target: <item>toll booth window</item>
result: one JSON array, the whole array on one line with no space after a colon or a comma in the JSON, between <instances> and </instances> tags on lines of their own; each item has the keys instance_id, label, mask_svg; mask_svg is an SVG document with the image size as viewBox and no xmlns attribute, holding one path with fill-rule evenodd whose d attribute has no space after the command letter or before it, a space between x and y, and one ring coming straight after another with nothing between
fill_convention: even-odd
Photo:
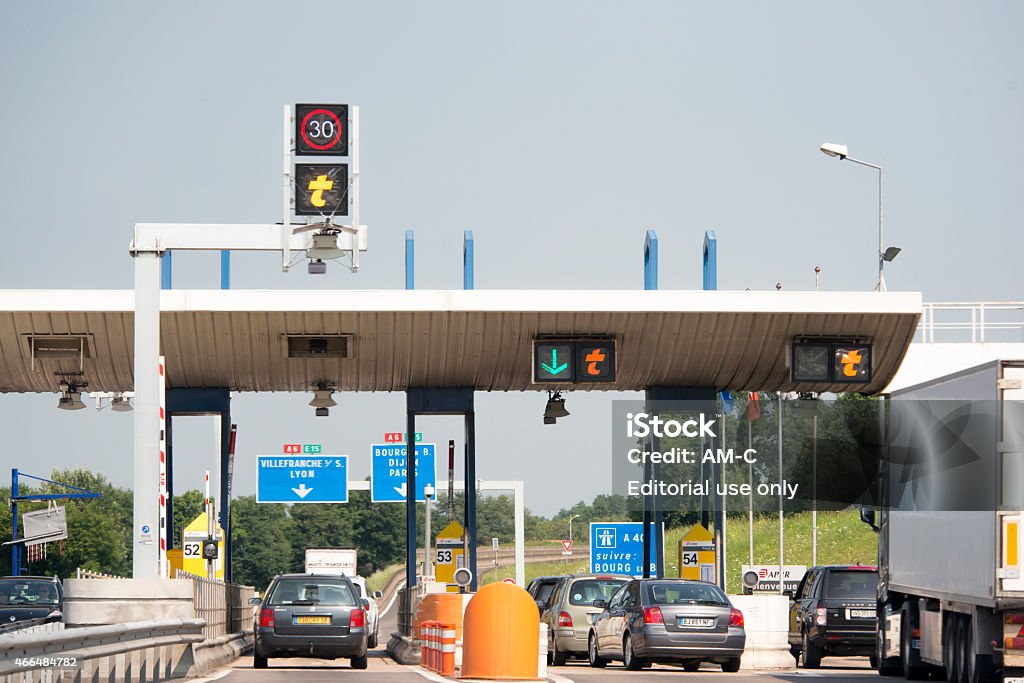
<instances>
[{"instance_id":1,"label":"toll booth window","mask_svg":"<svg viewBox=\"0 0 1024 683\"><path fill-rule=\"evenodd\" d=\"M710 584L674 582L656 582L648 585L648 595L650 603L660 605L689 604L707 604L722 605L727 604L727 600L718 587Z\"/></svg>"},{"instance_id":2,"label":"toll booth window","mask_svg":"<svg viewBox=\"0 0 1024 683\"><path fill-rule=\"evenodd\" d=\"M574 605L591 605L597 599L609 600L612 595L625 583L625 579L587 579L574 582L570 590L570 603Z\"/></svg>"},{"instance_id":3,"label":"toll booth window","mask_svg":"<svg viewBox=\"0 0 1024 683\"><path fill-rule=\"evenodd\" d=\"M878 580L878 572L862 570L853 570L851 571L834 571L830 573L828 578L827 593L829 598L875 599Z\"/></svg>"}]
</instances>

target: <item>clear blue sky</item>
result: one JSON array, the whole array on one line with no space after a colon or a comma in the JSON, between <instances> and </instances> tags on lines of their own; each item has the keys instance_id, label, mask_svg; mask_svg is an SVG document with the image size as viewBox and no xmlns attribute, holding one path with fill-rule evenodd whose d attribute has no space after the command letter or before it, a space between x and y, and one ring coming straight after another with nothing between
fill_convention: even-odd
<instances>
[{"instance_id":1,"label":"clear blue sky","mask_svg":"<svg viewBox=\"0 0 1024 683\"><path fill-rule=\"evenodd\" d=\"M475 230L477 288L640 288L644 230L654 227L662 240L661 287L699 289L702 231L713 227L719 237L719 287L725 289L814 288L813 267L821 265L825 290L865 290L874 286L877 231L877 174L819 154L822 141L845 143L853 156L885 166L887 242L905 250L886 272L890 290L922 290L927 300L1020 300L1022 150L1024 146L1024 5L1018 2L777 2L517 3L213 3L11 2L0 5L0 196L2 236L0 288L122 288L132 286L128 244L134 222L272 222L280 219L281 109L286 102L346 102L360 105L363 128L363 216L372 244L357 275L333 266L325 278L281 272L274 254L239 256L233 264L233 287L366 289L402 287L403 233L416 229L418 287L460 288L462 229ZM479 395L479 476L526 479L527 506L544 514L609 489L610 395L570 396L570 417L553 428L540 425L541 395ZM305 395L246 395L235 400L239 437L238 494L252 492L254 456L303 439L351 455L354 475L368 472L369 444L403 423L402 395L346 396L328 420L312 418ZM102 470L117 484L130 485L130 416L54 410L55 396L0 396L5 439L0 465L46 475L51 467L79 465ZM197 421L179 429L178 488L201 484L213 429ZM219 285L216 254L175 257L175 287L202 288ZM424 422L428 439L462 438L456 420Z\"/></svg>"}]
</instances>

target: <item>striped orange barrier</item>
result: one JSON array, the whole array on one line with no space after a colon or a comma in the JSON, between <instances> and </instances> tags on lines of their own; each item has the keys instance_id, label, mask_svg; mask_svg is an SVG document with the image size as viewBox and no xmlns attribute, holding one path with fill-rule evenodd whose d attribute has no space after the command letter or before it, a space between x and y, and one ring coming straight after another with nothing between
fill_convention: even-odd
<instances>
[{"instance_id":1,"label":"striped orange barrier","mask_svg":"<svg viewBox=\"0 0 1024 683\"><path fill-rule=\"evenodd\" d=\"M456 632L455 624L438 622L438 627L440 639L439 643L440 665L438 672L444 676L454 676L455 670Z\"/></svg>"}]
</instances>

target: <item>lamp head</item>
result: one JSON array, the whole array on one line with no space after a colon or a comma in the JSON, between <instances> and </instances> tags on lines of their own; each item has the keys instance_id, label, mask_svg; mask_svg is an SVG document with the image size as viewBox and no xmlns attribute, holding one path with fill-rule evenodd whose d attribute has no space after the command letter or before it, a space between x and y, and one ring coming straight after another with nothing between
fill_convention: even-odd
<instances>
[{"instance_id":1,"label":"lamp head","mask_svg":"<svg viewBox=\"0 0 1024 683\"><path fill-rule=\"evenodd\" d=\"M900 247L889 246L881 256L882 260L886 262L892 262L901 251Z\"/></svg>"},{"instance_id":2,"label":"lamp head","mask_svg":"<svg viewBox=\"0 0 1024 683\"><path fill-rule=\"evenodd\" d=\"M846 145L831 143L825 143L820 146L820 151L831 157L838 157L841 159L845 159L848 155L848 150Z\"/></svg>"}]
</instances>

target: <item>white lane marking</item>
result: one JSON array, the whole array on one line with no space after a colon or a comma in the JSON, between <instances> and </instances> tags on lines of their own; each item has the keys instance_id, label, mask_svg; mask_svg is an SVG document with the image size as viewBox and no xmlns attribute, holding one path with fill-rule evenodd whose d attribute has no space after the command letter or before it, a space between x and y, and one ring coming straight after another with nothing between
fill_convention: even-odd
<instances>
[{"instance_id":1,"label":"white lane marking","mask_svg":"<svg viewBox=\"0 0 1024 683\"><path fill-rule=\"evenodd\" d=\"M547 680L553 683L573 683L575 682L571 679L552 672L548 669L547 676Z\"/></svg>"},{"instance_id":2,"label":"white lane marking","mask_svg":"<svg viewBox=\"0 0 1024 683\"><path fill-rule=\"evenodd\" d=\"M407 668L415 672L425 679L438 683L451 683L451 679L446 678L424 668L420 666L409 666Z\"/></svg>"},{"instance_id":3,"label":"white lane marking","mask_svg":"<svg viewBox=\"0 0 1024 683\"><path fill-rule=\"evenodd\" d=\"M209 683L220 679L231 673L235 669L231 668L224 668L208 676L201 678L191 679L190 683Z\"/></svg>"}]
</instances>

